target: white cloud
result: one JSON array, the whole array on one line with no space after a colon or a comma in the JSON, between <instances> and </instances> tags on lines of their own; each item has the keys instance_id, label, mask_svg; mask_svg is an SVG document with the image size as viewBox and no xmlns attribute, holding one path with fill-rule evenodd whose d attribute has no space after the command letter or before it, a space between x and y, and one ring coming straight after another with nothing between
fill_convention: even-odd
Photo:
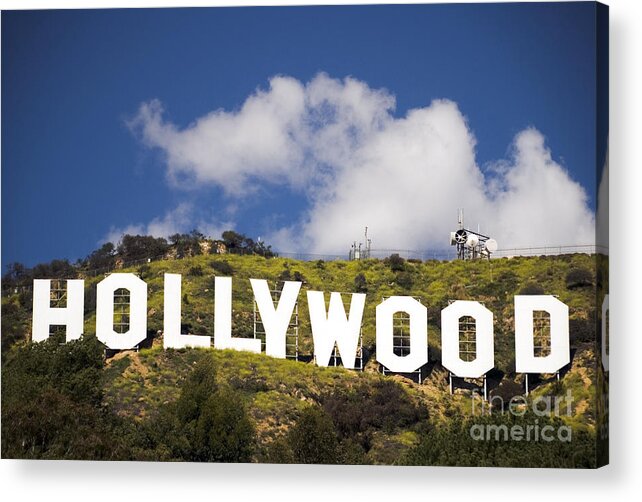
<instances>
[{"instance_id":1,"label":"white cloud","mask_svg":"<svg viewBox=\"0 0 642 502\"><path fill-rule=\"evenodd\" d=\"M225 188L228 193L235 195L245 192L249 181L252 177L271 178L294 184L302 182L304 176L291 167L301 164L303 156L292 133L299 129L305 107L303 87L298 81L290 78L277 78L272 81L270 91L260 91L249 97L238 112L214 111L200 118L184 130L179 131L175 126L164 121L162 105L157 101L152 101L141 106L137 115L129 124L131 128L140 132L143 140L148 145L161 147L166 155L169 179L173 184L190 183L215 183Z\"/></svg>"},{"instance_id":2,"label":"white cloud","mask_svg":"<svg viewBox=\"0 0 642 502\"><path fill-rule=\"evenodd\" d=\"M499 169L503 187L496 187L489 202L490 208L489 215L493 222L491 228L511 247L542 246L595 244L595 223L593 213L588 207L587 193L580 184L571 180L565 169L552 159L550 150L546 148L543 135L535 129L530 128L519 133L514 140L512 158Z\"/></svg>"},{"instance_id":3,"label":"white cloud","mask_svg":"<svg viewBox=\"0 0 642 502\"><path fill-rule=\"evenodd\" d=\"M181 130L165 119L162 107L156 100L142 105L130 125L148 146L161 149L166 157L167 176L174 185L214 185L223 188L231 200L238 200L265 184L285 187L309 196L310 206L291 227L274 229L269 237L278 250L342 254L368 225L376 248L405 249L433 249L447 247L449 233L456 225L457 208L465 207L467 225L494 236L502 248L593 243L595 239L594 218L584 189L553 159L542 134L532 127L516 135L509 158L495 162L485 176L475 159L476 140L457 104L449 100L436 100L424 108L409 110L405 117L394 117L395 98L388 91L372 89L365 83L352 78L338 80L321 73L306 84L289 77L278 76L271 79L269 89L255 91L237 111L213 111Z\"/></svg>"}]
</instances>

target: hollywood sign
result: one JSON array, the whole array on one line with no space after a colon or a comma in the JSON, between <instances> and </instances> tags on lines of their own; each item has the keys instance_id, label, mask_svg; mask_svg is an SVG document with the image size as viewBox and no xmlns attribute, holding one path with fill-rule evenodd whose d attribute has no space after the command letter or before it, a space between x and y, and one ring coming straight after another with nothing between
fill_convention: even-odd
<instances>
[{"instance_id":1,"label":"hollywood sign","mask_svg":"<svg viewBox=\"0 0 642 502\"><path fill-rule=\"evenodd\" d=\"M548 295L514 296L515 342L515 363L517 373L554 373L570 362L568 307L554 296ZM475 378L482 376L494 367L494 342L493 313L479 302L458 300L443 309L441 315L442 365L455 376ZM416 371L428 362L427 321L427 308L411 296L391 296L376 306L376 360L392 372L409 373ZM108 348L118 350L133 349L147 337L147 283L132 273L113 273L97 284L96 337ZM318 366L328 366L336 344L345 368L354 368L356 359L366 295L361 293L352 293L348 314L340 293L331 292L328 309L322 291L306 291L314 348L314 358ZM67 280L67 306L63 308L50 307L51 280L34 280L32 340L37 343L50 337L50 325L65 325L67 342L81 337L84 327L84 280ZM302 283L297 281L285 281L278 303L274 306L267 280L249 279L265 331L265 353L276 358L286 358L286 334ZM215 277L214 300L214 348L231 349L261 353L261 339L232 337L232 277ZM164 348L211 347L211 338L207 335L181 334L181 274L164 274ZM545 356L535 356L533 320L535 311L546 311L550 317L550 353ZM475 319L476 357L471 361L462 361L459 351L459 320L466 315ZM409 317L410 352L404 356L395 354L393 344L393 314L404 311ZM114 292L124 288L130 292L129 329L124 334L114 331Z\"/></svg>"}]
</instances>

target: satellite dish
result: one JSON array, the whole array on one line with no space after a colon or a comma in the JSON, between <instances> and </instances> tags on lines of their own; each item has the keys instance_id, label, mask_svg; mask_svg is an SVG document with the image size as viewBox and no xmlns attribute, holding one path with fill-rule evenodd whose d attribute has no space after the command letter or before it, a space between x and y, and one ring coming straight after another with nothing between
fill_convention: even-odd
<instances>
[{"instance_id":1,"label":"satellite dish","mask_svg":"<svg viewBox=\"0 0 642 502\"><path fill-rule=\"evenodd\" d=\"M485 246L488 251L492 253L493 252L497 251L498 247L497 241L491 238L486 241Z\"/></svg>"},{"instance_id":2,"label":"satellite dish","mask_svg":"<svg viewBox=\"0 0 642 502\"><path fill-rule=\"evenodd\" d=\"M478 245L479 241L479 237L476 235L472 233L468 235L466 242L466 246L472 248L476 247Z\"/></svg>"},{"instance_id":3,"label":"satellite dish","mask_svg":"<svg viewBox=\"0 0 642 502\"><path fill-rule=\"evenodd\" d=\"M462 244L466 242L468 235L468 234L465 230L461 229L457 231L456 231L454 236L456 244Z\"/></svg>"}]
</instances>

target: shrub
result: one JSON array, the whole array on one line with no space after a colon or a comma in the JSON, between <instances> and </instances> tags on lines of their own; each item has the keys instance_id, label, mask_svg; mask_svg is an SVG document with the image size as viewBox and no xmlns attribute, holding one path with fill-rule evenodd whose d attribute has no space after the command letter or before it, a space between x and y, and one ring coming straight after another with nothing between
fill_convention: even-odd
<instances>
[{"instance_id":1,"label":"shrub","mask_svg":"<svg viewBox=\"0 0 642 502\"><path fill-rule=\"evenodd\" d=\"M61 346L55 336L45 341L19 347L8 353L2 367L2 458L96 459L119 459L119 450L124 441L120 431L114 430L119 421L102 406L102 388L101 371L103 364L103 347L94 336L86 335Z\"/></svg>"},{"instance_id":2,"label":"shrub","mask_svg":"<svg viewBox=\"0 0 642 502\"><path fill-rule=\"evenodd\" d=\"M292 276L290 270L287 266L287 264L286 263L284 270L279 274L278 278L278 282L281 283L283 282L292 280Z\"/></svg>"},{"instance_id":3,"label":"shrub","mask_svg":"<svg viewBox=\"0 0 642 502\"><path fill-rule=\"evenodd\" d=\"M595 338L595 318L587 320L585 319L570 319L569 322L570 339L572 344L575 345L582 343L592 342Z\"/></svg>"},{"instance_id":4,"label":"shrub","mask_svg":"<svg viewBox=\"0 0 642 502\"><path fill-rule=\"evenodd\" d=\"M567 273L566 280L566 285L567 289L574 289L584 287L593 286L593 277L592 273L588 269L582 268L574 268Z\"/></svg>"},{"instance_id":5,"label":"shrub","mask_svg":"<svg viewBox=\"0 0 642 502\"><path fill-rule=\"evenodd\" d=\"M103 345L92 335L84 335L80 339L61 345L54 336L41 343L31 343L10 354L3 364L3 405L6 398L13 396L28 400L47 387L52 387L76 401L92 404L100 404L102 397L102 387L100 383L100 375L103 364Z\"/></svg>"},{"instance_id":6,"label":"shrub","mask_svg":"<svg viewBox=\"0 0 642 502\"><path fill-rule=\"evenodd\" d=\"M419 444L409 450L401 460L401 464L412 465L481 466L566 468L573 467L594 467L596 463L594 437L590 432L582 430L572 430L572 445L562 441L502 441L502 430L509 431L515 426L523 430L536 424L541 428L549 426L555 430L565 424L560 418L538 417L529 412L522 416L515 416L509 413L480 416L464 419L455 419L444 425L430 429L427 433L423 434ZM481 430L488 439L484 440L471 437L474 428L476 435Z\"/></svg>"},{"instance_id":7,"label":"shrub","mask_svg":"<svg viewBox=\"0 0 642 502\"><path fill-rule=\"evenodd\" d=\"M144 280L144 279L148 278L150 274L151 268L149 265L145 264L138 268L137 273L140 278Z\"/></svg>"},{"instance_id":8,"label":"shrub","mask_svg":"<svg viewBox=\"0 0 642 502\"><path fill-rule=\"evenodd\" d=\"M5 351L12 345L19 340L25 338L25 334L29 329L26 319L27 315L17 302L8 301L2 303L2 323L1 340L3 357Z\"/></svg>"},{"instance_id":9,"label":"shrub","mask_svg":"<svg viewBox=\"0 0 642 502\"><path fill-rule=\"evenodd\" d=\"M403 272L399 272L396 277L396 283L402 288L407 290L413 287L413 277L411 273L405 271Z\"/></svg>"},{"instance_id":10,"label":"shrub","mask_svg":"<svg viewBox=\"0 0 642 502\"><path fill-rule=\"evenodd\" d=\"M490 392L491 402L493 405L498 407L499 411L503 411L508 409L508 406L512 398L516 396L523 396L525 391L524 386L509 378L504 378L498 386ZM496 396L502 399L491 400Z\"/></svg>"},{"instance_id":11,"label":"shrub","mask_svg":"<svg viewBox=\"0 0 642 502\"><path fill-rule=\"evenodd\" d=\"M493 284L496 285L498 296L501 296L502 293L507 294L511 293L517 289L519 283L519 279L517 275L512 270L508 270L500 273L497 278L493 282Z\"/></svg>"},{"instance_id":12,"label":"shrub","mask_svg":"<svg viewBox=\"0 0 642 502\"><path fill-rule=\"evenodd\" d=\"M178 258L193 256L202 254L201 243L205 240L205 236L197 230L195 229L189 233L183 234L177 233L169 237L169 241L174 249Z\"/></svg>"},{"instance_id":13,"label":"shrub","mask_svg":"<svg viewBox=\"0 0 642 502\"><path fill-rule=\"evenodd\" d=\"M349 438L342 441L339 446L340 452L340 463L346 465L364 464L368 462L366 456L366 448L357 441L351 438ZM370 449L369 437L368 442L367 449Z\"/></svg>"},{"instance_id":14,"label":"shrub","mask_svg":"<svg viewBox=\"0 0 642 502\"><path fill-rule=\"evenodd\" d=\"M323 409L316 405L312 405L305 408L302 414L288 434L288 440L295 462L307 464L337 464L340 459L340 454L338 438L331 418Z\"/></svg>"},{"instance_id":15,"label":"shrub","mask_svg":"<svg viewBox=\"0 0 642 502\"><path fill-rule=\"evenodd\" d=\"M279 464L290 464L295 463L295 459L289 444L288 441L288 437L279 437L272 441L266 449L265 455L265 459L268 463Z\"/></svg>"},{"instance_id":16,"label":"shrub","mask_svg":"<svg viewBox=\"0 0 642 502\"><path fill-rule=\"evenodd\" d=\"M362 273L360 273L355 276L354 281L354 287L356 292L362 293L366 293L367 291L367 283L365 275Z\"/></svg>"},{"instance_id":17,"label":"shrub","mask_svg":"<svg viewBox=\"0 0 642 502\"><path fill-rule=\"evenodd\" d=\"M190 461L226 462L246 462L250 460L254 448L255 436L254 428L238 395L228 388L219 388L216 378L216 370L213 359L210 354L204 354L197 362L192 372L182 387L181 394L174 407L168 408L169 416L164 417L164 422L170 429L156 435L157 449L161 446L172 451L172 457Z\"/></svg>"},{"instance_id":18,"label":"shrub","mask_svg":"<svg viewBox=\"0 0 642 502\"><path fill-rule=\"evenodd\" d=\"M436 325L441 330L441 312L443 307L439 304L432 303L427 306L428 322Z\"/></svg>"},{"instance_id":19,"label":"shrub","mask_svg":"<svg viewBox=\"0 0 642 502\"><path fill-rule=\"evenodd\" d=\"M85 263L88 269L90 270L107 269L105 270L113 269L115 264L115 257L116 249L113 243L107 242L98 249L94 251L85 259Z\"/></svg>"},{"instance_id":20,"label":"shrub","mask_svg":"<svg viewBox=\"0 0 642 502\"><path fill-rule=\"evenodd\" d=\"M191 276L197 277L198 276L203 276L203 271L201 267L199 266L192 266L188 271L188 275Z\"/></svg>"},{"instance_id":21,"label":"shrub","mask_svg":"<svg viewBox=\"0 0 642 502\"><path fill-rule=\"evenodd\" d=\"M233 267L225 260L215 260L210 263L211 268L220 275L228 277L233 275L234 271Z\"/></svg>"},{"instance_id":22,"label":"shrub","mask_svg":"<svg viewBox=\"0 0 642 502\"><path fill-rule=\"evenodd\" d=\"M183 422L187 422L197 419L204 402L213 394L218 390L214 361L211 355L204 354L198 361L182 388L180 396L176 404L176 410L178 418Z\"/></svg>"},{"instance_id":23,"label":"shrub","mask_svg":"<svg viewBox=\"0 0 642 502\"><path fill-rule=\"evenodd\" d=\"M192 446L194 450L194 460L212 462L249 462L253 451L255 431L238 396L228 389L222 389L209 397L203 404L195 424Z\"/></svg>"},{"instance_id":24,"label":"shrub","mask_svg":"<svg viewBox=\"0 0 642 502\"><path fill-rule=\"evenodd\" d=\"M268 258L276 256L276 252L272 251L271 246L266 246L263 241L256 242L244 235L230 230L223 232L221 237L228 251L233 254L256 254Z\"/></svg>"},{"instance_id":25,"label":"shrub","mask_svg":"<svg viewBox=\"0 0 642 502\"><path fill-rule=\"evenodd\" d=\"M384 263L393 271L397 272L405 270L405 260L397 254L393 254L384 260Z\"/></svg>"},{"instance_id":26,"label":"shrub","mask_svg":"<svg viewBox=\"0 0 642 502\"><path fill-rule=\"evenodd\" d=\"M526 285L520 290L519 295L541 295L545 294L545 293L544 289L540 285L533 283L529 283Z\"/></svg>"},{"instance_id":27,"label":"shrub","mask_svg":"<svg viewBox=\"0 0 642 502\"><path fill-rule=\"evenodd\" d=\"M354 437L371 429L383 429L391 433L395 428L411 425L427 417L426 409L415 405L399 384L389 380L381 380L373 385L362 384L347 391L338 391L324 396L322 400L324 407L332 418L340 435L345 438Z\"/></svg>"},{"instance_id":28,"label":"shrub","mask_svg":"<svg viewBox=\"0 0 642 502\"><path fill-rule=\"evenodd\" d=\"M133 261L164 255L168 251L169 246L165 238L155 238L151 236L142 236L138 235L134 236L128 234L123 236L117 250L118 256L126 263Z\"/></svg>"}]
</instances>

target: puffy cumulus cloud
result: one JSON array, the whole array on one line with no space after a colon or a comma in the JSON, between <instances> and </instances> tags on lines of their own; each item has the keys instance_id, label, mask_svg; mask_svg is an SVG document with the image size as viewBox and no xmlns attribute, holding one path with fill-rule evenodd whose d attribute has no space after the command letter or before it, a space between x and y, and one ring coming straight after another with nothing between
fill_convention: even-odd
<instances>
[{"instance_id":1,"label":"puffy cumulus cloud","mask_svg":"<svg viewBox=\"0 0 642 502\"><path fill-rule=\"evenodd\" d=\"M490 194L486 216L489 222L488 229L511 247L570 245L595 244L595 225L594 216L588 205L587 193L580 184L572 180L566 170L552 159L550 150L546 147L543 135L532 127L519 133L514 140L511 159L496 166L500 182L496 184Z\"/></svg>"},{"instance_id":2,"label":"puffy cumulus cloud","mask_svg":"<svg viewBox=\"0 0 642 502\"><path fill-rule=\"evenodd\" d=\"M365 142L351 152L349 164L336 171L333 181L318 188L312 208L299 224L277 235L286 242L295 242L302 239L304 248L324 253L336 252L362 234L364 225L370 226L377 247L400 249L423 249L447 246L447 237L458 207L474 208L483 202L483 177L474 162L474 140L455 104L447 101L436 101L428 108L412 111L404 119L392 120L384 127L371 134Z\"/></svg>"},{"instance_id":3,"label":"puffy cumulus cloud","mask_svg":"<svg viewBox=\"0 0 642 502\"><path fill-rule=\"evenodd\" d=\"M169 179L174 183L214 183L224 187L229 194L236 195L247 192L249 182L253 177L298 185L306 178L301 169L293 168L302 164L303 156L295 134L301 127L301 121L305 107L303 86L296 80L289 78L274 78L268 91L260 91L248 98L238 112L226 112L218 109L199 119L188 127L180 131L172 124L164 121L161 102L153 101L141 105L137 116L129 122L130 127L139 133L146 144L159 147L166 153Z\"/></svg>"},{"instance_id":4,"label":"puffy cumulus cloud","mask_svg":"<svg viewBox=\"0 0 642 502\"><path fill-rule=\"evenodd\" d=\"M436 249L446 247L459 206L465 208L467 225L497 238L501 248L593 243L595 239L594 218L584 190L552 156L543 135L532 127L516 135L508 158L495 162L484 173L476 163L474 136L457 104L449 100L435 100L428 106L408 111L404 117L394 117L395 99L386 89L372 89L365 83L352 78L338 80L321 73L306 83L282 75L271 79L268 90L256 90L237 111L213 111L181 130L165 119L161 105L155 101L143 104L130 124L147 145L161 149L165 153L168 178L175 184L210 184L222 187L231 199L237 200L264 184L280 186L308 195L309 206L289 227L272 229L271 240L280 250L325 253L343 252L368 224L376 248L403 249Z\"/></svg>"},{"instance_id":5,"label":"puffy cumulus cloud","mask_svg":"<svg viewBox=\"0 0 642 502\"><path fill-rule=\"evenodd\" d=\"M175 208L165 213L164 216L155 218L145 224L141 223L131 224L121 228L113 227L110 230L101 242L109 242L118 243L124 235L150 235L156 237L168 237L174 234L188 232L196 228L206 235L214 237L219 237L222 231L233 228L233 223L229 222L218 224L206 220L195 215L194 207L188 203L182 203Z\"/></svg>"},{"instance_id":6,"label":"puffy cumulus cloud","mask_svg":"<svg viewBox=\"0 0 642 502\"><path fill-rule=\"evenodd\" d=\"M271 78L268 90L258 90L246 100L238 111L230 112L216 110L200 118L182 130L165 120L163 106L157 99L141 105L136 116L127 123L147 146L160 148L166 156L167 174L172 184L183 185L210 183L220 185L231 197L246 194L263 182L289 185L298 189L308 189L314 182L324 178L327 172L346 165L356 145L371 131L390 119L388 111L394 106L394 98L385 92L370 89L366 84L349 78L341 82L320 74L307 85L289 77L279 76Z\"/></svg>"}]
</instances>

